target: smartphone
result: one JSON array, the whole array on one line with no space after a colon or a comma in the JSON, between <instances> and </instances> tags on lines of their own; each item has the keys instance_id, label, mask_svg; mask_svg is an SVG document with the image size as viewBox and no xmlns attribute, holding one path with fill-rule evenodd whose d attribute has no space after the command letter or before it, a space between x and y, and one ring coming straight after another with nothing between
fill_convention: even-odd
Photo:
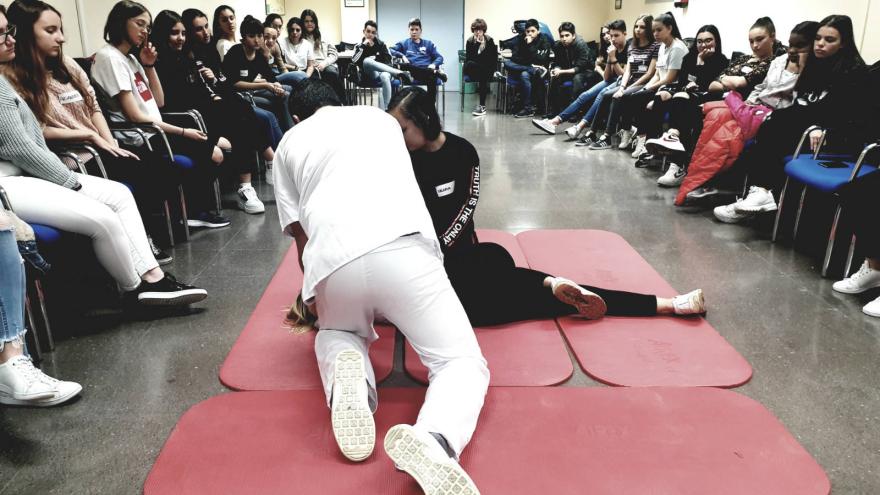
<instances>
[{"instance_id":1,"label":"smartphone","mask_svg":"<svg viewBox=\"0 0 880 495\"><path fill-rule=\"evenodd\" d=\"M825 168L847 168L850 166L845 163L840 161L821 161L823 162L819 162L819 165Z\"/></svg>"}]
</instances>

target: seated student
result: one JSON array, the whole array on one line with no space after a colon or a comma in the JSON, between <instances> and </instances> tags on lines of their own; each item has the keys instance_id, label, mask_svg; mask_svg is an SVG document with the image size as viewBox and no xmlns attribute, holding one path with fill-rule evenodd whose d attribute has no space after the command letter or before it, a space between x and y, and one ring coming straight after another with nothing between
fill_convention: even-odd
<instances>
[{"instance_id":1,"label":"seated student","mask_svg":"<svg viewBox=\"0 0 880 495\"><path fill-rule=\"evenodd\" d=\"M318 17L312 9L304 9L300 16L303 23L303 36L304 40L312 43L314 59L314 71L311 77L316 77L331 85L344 103L347 99L337 64L338 54L334 45L323 40L320 31Z\"/></svg>"},{"instance_id":2,"label":"seated student","mask_svg":"<svg viewBox=\"0 0 880 495\"><path fill-rule=\"evenodd\" d=\"M574 24L570 22L564 22L558 27L559 39L553 46L554 59L551 64L550 75L549 94L550 106L547 110L549 115L545 118L550 118L571 101L571 97L564 99L562 84L567 81L572 81L570 95L575 96L581 94L584 90L593 86L599 81L600 76L594 71L596 58L584 39L576 33Z\"/></svg>"},{"instance_id":3,"label":"seated student","mask_svg":"<svg viewBox=\"0 0 880 495\"><path fill-rule=\"evenodd\" d=\"M706 312L701 289L669 299L659 297L578 285L569 280L533 270L516 267L510 253L495 243L479 243L475 232L474 213L479 196L479 158L475 149L467 140L441 129L440 119L432 102L420 88L405 88L395 94L388 112L398 120L411 158L414 172L443 251L446 272L473 326L494 325L524 320L576 314L593 320L607 314L619 316L685 315ZM447 192L439 194L442 186L447 186Z\"/></svg>"},{"instance_id":4,"label":"seated student","mask_svg":"<svg viewBox=\"0 0 880 495\"><path fill-rule=\"evenodd\" d=\"M222 228L230 225L229 220L210 209L214 203L210 186L219 174L219 167L224 157L219 145L228 146L228 141L211 139L198 129L181 127L164 122L159 109L164 105L164 92L155 67L157 52L148 39L152 21L150 13L142 4L128 0L123 0L115 4L108 16L104 30L105 45L95 53L92 71L93 80L115 101L118 110L107 112L110 120L124 120L141 123L152 123L158 126L165 132L174 152L191 158L197 164L193 172L184 174L187 201L192 213L188 221L190 227ZM139 135L129 134L122 139L125 144L139 146L143 144ZM158 144L158 138L148 131L155 143L154 149L163 149ZM136 50L137 56L131 53Z\"/></svg>"},{"instance_id":5,"label":"seated student","mask_svg":"<svg viewBox=\"0 0 880 495\"><path fill-rule=\"evenodd\" d=\"M559 125L573 117L585 107L590 104L589 109L582 119L575 125L565 130L570 140L576 140L591 127L590 123L595 117L601 103L602 96L606 90L615 91L627 65L627 52L626 25L624 20L614 20L602 29L608 40L601 57L602 63L602 80L589 89L579 94L571 104L558 115L550 119L533 119L532 124L550 134L555 134ZM597 64L596 71L600 68Z\"/></svg>"},{"instance_id":6,"label":"seated student","mask_svg":"<svg viewBox=\"0 0 880 495\"><path fill-rule=\"evenodd\" d=\"M284 26L284 22L282 16L276 13L272 13L267 15L263 23L264 27L271 27L275 29L277 33L281 33Z\"/></svg>"},{"instance_id":7,"label":"seated student","mask_svg":"<svg viewBox=\"0 0 880 495\"><path fill-rule=\"evenodd\" d=\"M489 90L489 84L498 64L498 48L494 40L486 34L487 25L485 20L478 18L472 22L470 28L473 35L466 40L466 58L462 72L478 85L479 99L479 104L475 106L472 115L477 116L486 115L486 100Z\"/></svg>"},{"instance_id":8,"label":"seated student","mask_svg":"<svg viewBox=\"0 0 880 495\"><path fill-rule=\"evenodd\" d=\"M229 161L237 173L240 184L237 191L237 201L239 208L249 214L264 213L264 207L251 183L251 174L256 168L254 153L271 151L261 133L251 106L237 99L225 99L215 91L203 74L207 70L195 63L195 59L185 49L186 31L181 17L175 12L164 10L157 15L151 35L151 40L159 55L155 66L165 93L164 111L183 112L192 109L198 110L205 121L208 133L214 139L224 139L229 141L232 147L232 153Z\"/></svg>"},{"instance_id":9,"label":"seated student","mask_svg":"<svg viewBox=\"0 0 880 495\"><path fill-rule=\"evenodd\" d=\"M58 380L47 375L34 366L27 352L25 342L25 266L19 253L16 241L16 220L12 215L0 207L0 312L4 316L0 320L0 404L39 407L48 407L64 403L79 394L82 388L78 383Z\"/></svg>"},{"instance_id":10,"label":"seated student","mask_svg":"<svg viewBox=\"0 0 880 495\"><path fill-rule=\"evenodd\" d=\"M540 32L539 23L534 19L528 19L525 25L525 30L518 42L513 46L511 58L504 60L504 65L508 73L508 78L520 84L522 100L521 107L514 115L515 118L527 118L535 115L535 110L539 103L543 103L543 80L548 72L546 66L549 62L552 46L547 36Z\"/></svg>"},{"instance_id":11,"label":"seated student","mask_svg":"<svg viewBox=\"0 0 880 495\"><path fill-rule=\"evenodd\" d=\"M185 49L196 65L200 64L204 67L198 71L209 86L222 97L228 99L238 99L239 96L223 72L221 60L213 45L207 17L205 13L197 9L185 9L182 14L183 22L187 33L185 45ZM250 104L251 110L258 120L260 129L266 138L261 142L270 148L264 151L262 156L270 169L275 150L283 134L277 119L272 112Z\"/></svg>"},{"instance_id":12,"label":"seated student","mask_svg":"<svg viewBox=\"0 0 880 495\"><path fill-rule=\"evenodd\" d=\"M223 71L232 87L239 91L248 91L254 96L258 106L273 111L283 131L290 129L294 123L287 110L287 102L292 88L278 81L260 47L263 35L263 28L259 21L251 17L247 17L242 23L241 28L242 42L232 47L223 62Z\"/></svg>"},{"instance_id":13,"label":"seated student","mask_svg":"<svg viewBox=\"0 0 880 495\"><path fill-rule=\"evenodd\" d=\"M747 197L732 204L717 207L714 211L716 218L725 223L737 223L760 212L775 211L777 207L773 192L781 189L785 179L783 158L794 150L807 126L815 124L826 130L830 150L857 153L861 151L867 138L866 133L869 107L864 100L870 94L867 68L859 52L854 38L852 20L846 15L831 15L822 20L814 41L814 47L796 83L794 104L787 108L773 112L757 132L754 146L743 152L734 166L748 173L750 186ZM823 139L823 131L816 130L809 134L809 148L815 150Z\"/></svg>"},{"instance_id":14,"label":"seated student","mask_svg":"<svg viewBox=\"0 0 880 495\"><path fill-rule=\"evenodd\" d=\"M213 16L213 27L212 29L215 40L215 48L220 58L221 62L225 59L226 54L232 46L238 43L236 36L236 19L235 10L231 7L227 5L220 5L215 10Z\"/></svg>"},{"instance_id":15,"label":"seated student","mask_svg":"<svg viewBox=\"0 0 880 495\"><path fill-rule=\"evenodd\" d=\"M285 65L282 51L278 42L279 32L276 28L271 25L264 24L263 33L264 33L263 42L263 52L273 72L278 76L288 71Z\"/></svg>"},{"instance_id":16,"label":"seated student","mask_svg":"<svg viewBox=\"0 0 880 495\"><path fill-rule=\"evenodd\" d=\"M90 237L99 262L125 293L126 300L145 305L187 305L207 298L206 290L178 283L171 274L163 272L153 255L132 194L127 187L117 182L73 172L48 149L36 117L5 77L0 76L0 160L8 161L21 170L1 177L0 181L17 213L25 222L42 224ZM0 32L4 42L0 46L0 65L9 64L15 57L15 43L4 9L0 8Z\"/></svg>"},{"instance_id":17,"label":"seated student","mask_svg":"<svg viewBox=\"0 0 880 495\"><path fill-rule=\"evenodd\" d=\"M285 67L289 70L285 77L285 84L292 84L303 79L311 77L315 69L315 60L313 48L313 44L304 40L304 24L300 18L293 17L288 20L287 27L288 36L281 39L279 42L280 47L285 60Z\"/></svg>"},{"instance_id":18,"label":"seated student","mask_svg":"<svg viewBox=\"0 0 880 495\"><path fill-rule=\"evenodd\" d=\"M99 152L99 159L86 152L77 152L88 170L97 170L96 160L100 160L110 178L133 186L134 196L149 232L158 233L164 230L164 224L151 221L160 215L163 202L177 197L180 176L167 159L144 148L122 149L114 138L98 105L96 97L87 75L75 61L63 53L64 36L61 17L57 10L40 0L18 0L9 7L8 19L18 28L16 50L18 55L8 66L7 77L32 110L43 127L43 134L48 142L88 142ZM154 255L161 264L171 263L172 257L157 247L149 238Z\"/></svg>"},{"instance_id":19,"label":"seated student","mask_svg":"<svg viewBox=\"0 0 880 495\"><path fill-rule=\"evenodd\" d=\"M605 24L600 28L599 44L598 51L595 58L595 63L593 70L597 76L597 82L604 79L605 67L606 69L607 56L611 43L609 25Z\"/></svg>"},{"instance_id":20,"label":"seated student","mask_svg":"<svg viewBox=\"0 0 880 495\"><path fill-rule=\"evenodd\" d=\"M437 83L437 79L445 83L447 76L440 68L444 61L443 56L439 54L434 44L429 40L422 38L422 24L419 18L412 18L408 24L410 37L395 44L390 50L392 56L401 58L402 62L400 69L410 73L414 79L414 84L425 84L429 93L436 102Z\"/></svg>"},{"instance_id":21,"label":"seated student","mask_svg":"<svg viewBox=\"0 0 880 495\"><path fill-rule=\"evenodd\" d=\"M849 294L860 294L873 288L880 287L880 231L877 227L876 215L879 207L878 201L880 189L880 174L874 172L861 177L841 189L840 196L844 212L852 223L853 230L861 251L865 253L866 257L859 270L852 275L833 284L833 290L840 293ZM880 296L866 304L863 308L863 312L869 316L880 317Z\"/></svg>"},{"instance_id":22,"label":"seated student","mask_svg":"<svg viewBox=\"0 0 880 495\"><path fill-rule=\"evenodd\" d=\"M602 91L592 104L597 108L594 113L592 107L588 115L593 112L590 129L583 137L576 142L576 146L587 146L591 149L611 149L611 135L616 134L619 127L629 130L630 122L622 122L622 112L626 105L626 97L641 90L654 76L659 49L659 43L654 40L653 30L653 17L649 15L641 15L634 24L633 37L629 42L626 49L627 65L618 83L610 85ZM606 131L599 136L599 131L604 127Z\"/></svg>"},{"instance_id":23,"label":"seated student","mask_svg":"<svg viewBox=\"0 0 880 495\"><path fill-rule=\"evenodd\" d=\"M693 203L718 194L718 189L712 185L716 176L731 166L739 155L746 141L754 137L761 124L773 111L791 106L796 81L808 58L819 26L817 22L806 21L797 25L790 34L788 53L776 58L770 65L766 76L752 91L744 102L738 91L731 91L724 102L710 102L705 104L702 112L698 110L691 115L696 124L690 124L685 113L689 107L676 105L671 108L671 121L676 125L661 138L649 140L655 150L664 150L675 163L687 163L675 204ZM689 137L679 140L679 127L688 133L699 134L699 140L693 145L695 138ZM747 127L740 125L743 116L748 117ZM693 149L693 155L688 161L686 157L688 149Z\"/></svg>"},{"instance_id":24,"label":"seated student","mask_svg":"<svg viewBox=\"0 0 880 495\"><path fill-rule=\"evenodd\" d=\"M408 84L412 82L412 75L408 72L399 70L390 65L392 61L391 56L385 43L378 38L378 30L376 21L369 20L364 23L362 42L356 45L351 62L359 67L363 82L381 84L380 103L380 108L385 108L390 100L392 91L391 77L399 78L402 84Z\"/></svg>"},{"instance_id":25,"label":"seated student","mask_svg":"<svg viewBox=\"0 0 880 495\"><path fill-rule=\"evenodd\" d=\"M282 230L295 238L304 275L301 299L316 308L320 325L315 340L315 351L337 443L344 457L361 462L371 455L375 442L375 425L372 414L378 405L375 380L368 354L369 345L378 338L372 324L380 317L392 322L406 337L430 371L428 391L415 425L393 425L383 441L387 453L398 468L411 474L427 493L452 494L451 486L463 493L480 493L456 460L473 435L488 387L489 372L472 329L443 268L441 250L413 175L403 138L396 121L379 109L367 106L342 107L332 88L322 81L303 80L291 98L291 112L301 122L282 139L274 172L276 197ZM356 128L347 138L345 147L329 129ZM363 149L380 149L383 153L364 153ZM357 208L342 206L340 197Z\"/></svg>"},{"instance_id":26,"label":"seated student","mask_svg":"<svg viewBox=\"0 0 880 495\"><path fill-rule=\"evenodd\" d=\"M663 121L666 115L672 113L672 108L678 105L687 104L692 95L696 97L707 92L710 84L717 78L728 65L729 61L722 51L722 43L720 34L714 25L704 25L697 32L694 43L683 61L683 66L676 84L660 89L655 96L650 109L640 115L640 119L637 125L638 131L633 157L637 158L648 152L645 146L648 139L653 139L661 136Z\"/></svg>"}]
</instances>

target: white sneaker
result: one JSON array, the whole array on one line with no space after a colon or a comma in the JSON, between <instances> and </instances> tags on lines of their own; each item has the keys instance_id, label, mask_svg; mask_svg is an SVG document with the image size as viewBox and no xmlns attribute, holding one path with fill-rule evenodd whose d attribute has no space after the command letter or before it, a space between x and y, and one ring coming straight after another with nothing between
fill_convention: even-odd
<instances>
[{"instance_id":1,"label":"white sneaker","mask_svg":"<svg viewBox=\"0 0 880 495\"><path fill-rule=\"evenodd\" d=\"M715 217L720 221L727 223L738 223L743 220L753 217L754 213L742 212L737 210L737 206L743 201L741 199L736 202L731 204L716 207L713 211Z\"/></svg>"},{"instance_id":2,"label":"white sneaker","mask_svg":"<svg viewBox=\"0 0 880 495\"><path fill-rule=\"evenodd\" d=\"M0 404L45 407L53 406L64 402L77 395L83 389L78 383L61 381L50 377L34 366L30 359L23 355L14 357L0 366Z\"/></svg>"},{"instance_id":3,"label":"white sneaker","mask_svg":"<svg viewBox=\"0 0 880 495\"><path fill-rule=\"evenodd\" d=\"M758 186L751 186L748 194L744 200L737 202L735 207L738 213L749 213L768 212L777 210L777 206L771 191Z\"/></svg>"},{"instance_id":4,"label":"white sneaker","mask_svg":"<svg viewBox=\"0 0 880 495\"><path fill-rule=\"evenodd\" d=\"M619 132L620 138L620 142L617 148L621 150L629 149L633 142L633 136L634 134L632 130L622 130Z\"/></svg>"},{"instance_id":5,"label":"white sneaker","mask_svg":"<svg viewBox=\"0 0 880 495\"><path fill-rule=\"evenodd\" d=\"M876 287L880 287L880 270L872 269L869 265L867 260L865 260L858 271L849 277L834 283L832 287L836 292L848 294L858 294Z\"/></svg>"},{"instance_id":6,"label":"white sneaker","mask_svg":"<svg viewBox=\"0 0 880 495\"><path fill-rule=\"evenodd\" d=\"M265 209L264 205L258 197L255 189L251 186L240 187L238 191L238 200L237 200L239 208L249 214L257 214L264 213Z\"/></svg>"},{"instance_id":7,"label":"white sneaker","mask_svg":"<svg viewBox=\"0 0 880 495\"><path fill-rule=\"evenodd\" d=\"M667 154L671 152L684 152L684 147L681 143L678 135L670 132L666 132L659 138L647 140L645 145L647 150L659 154Z\"/></svg>"},{"instance_id":8,"label":"white sneaker","mask_svg":"<svg viewBox=\"0 0 880 495\"><path fill-rule=\"evenodd\" d=\"M587 319L597 319L603 317L607 311L607 306L603 299L598 295L589 291L572 281L561 277L554 277L551 283L551 288L552 292L556 298L565 303L576 307L579 315Z\"/></svg>"},{"instance_id":9,"label":"white sneaker","mask_svg":"<svg viewBox=\"0 0 880 495\"><path fill-rule=\"evenodd\" d=\"M697 289L686 294L675 296L672 300L675 315L687 315L702 314L706 313L705 301L702 289Z\"/></svg>"},{"instance_id":10,"label":"white sneaker","mask_svg":"<svg viewBox=\"0 0 880 495\"><path fill-rule=\"evenodd\" d=\"M532 119L531 123L532 122L534 126L551 135L554 135L558 126L551 123L550 119Z\"/></svg>"},{"instance_id":11,"label":"white sneaker","mask_svg":"<svg viewBox=\"0 0 880 495\"><path fill-rule=\"evenodd\" d=\"M355 349L346 349L336 356L331 404L331 421L335 439L343 455L354 462L363 461L372 454L375 444L375 424L368 400L368 386L364 366L363 356Z\"/></svg>"},{"instance_id":12,"label":"white sneaker","mask_svg":"<svg viewBox=\"0 0 880 495\"><path fill-rule=\"evenodd\" d=\"M409 473L418 483L426 495L479 495L479 491L473 481L459 464L449 456L440 444L431 434L402 423L392 427L385 436L384 449L397 468Z\"/></svg>"},{"instance_id":13,"label":"white sneaker","mask_svg":"<svg viewBox=\"0 0 880 495\"><path fill-rule=\"evenodd\" d=\"M472 115L475 116L482 116L486 115L486 106L477 104L479 105L475 105L473 112L472 110Z\"/></svg>"},{"instance_id":14,"label":"white sneaker","mask_svg":"<svg viewBox=\"0 0 880 495\"><path fill-rule=\"evenodd\" d=\"M880 317L880 296L872 301L863 306L863 313L864 313L870 316L876 317Z\"/></svg>"},{"instance_id":15,"label":"white sneaker","mask_svg":"<svg viewBox=\"0 0 880 495\"><path fill-rule=\"evenodd\" d=\"M583 132L587 130L587 127L579 128L578 124L568 127L565 132L569 139L570 140L577 140Z\"/></svg>"},{"instance_id":16,"label":"white sneaker","mask_svg":"<svg viewBox=\"0 0 880 495\"><path fill-rule=\"evenodd\" d=\"M638 158L642 155L648 152L645 145L647 139L645 135L640 135L636 137L635 145L635 149L631 155L632 158Z\"/></svg>"},{"instance_id":17,"label":"white sneaker","mask_svg":"<svg viewBox=\"0 0 880 495\"><path fill-rule=\"evenodd\" d=\"M686 175L686 171L681 167L674 163L671 163L669 168L664 175L657 179L657 183L659 186L668 187L677 187L682 183Z\"/></svg>"}]
</instances>

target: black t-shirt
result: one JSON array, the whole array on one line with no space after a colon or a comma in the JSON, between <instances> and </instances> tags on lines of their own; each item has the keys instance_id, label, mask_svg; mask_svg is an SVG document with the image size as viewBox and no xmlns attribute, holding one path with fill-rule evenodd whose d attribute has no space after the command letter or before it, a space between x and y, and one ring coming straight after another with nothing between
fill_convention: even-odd
<instances>
[{"instance_id":1,"label":"black t-shirt","mask_svg":"<svg viewBox=\"0 0 880 495\"><path fill-rule=\"evenodd\" d=\"M236 44L230 48L223 60L223 72L232 86L238 82L253 82L258 75L269 82L275 82L275 76L267 60L260 51L257 51L253 60L247 60L242 44Z\"/></svg>"},{"instance_id":2,"label":"black t-shirt","mask_svg":"<svg viewBox=\"0 0 880 495\"><path fill-rule=\"evenodd\" d=\"M434 152L417 151L410 153L416 178L434 225L435 231L445 254L469 248L476 244L474 221L474 212L478 201L480 180L479 157L474 147L467 140L445 131L446 141L442 148Z\"/></svg>"}]
</instances>

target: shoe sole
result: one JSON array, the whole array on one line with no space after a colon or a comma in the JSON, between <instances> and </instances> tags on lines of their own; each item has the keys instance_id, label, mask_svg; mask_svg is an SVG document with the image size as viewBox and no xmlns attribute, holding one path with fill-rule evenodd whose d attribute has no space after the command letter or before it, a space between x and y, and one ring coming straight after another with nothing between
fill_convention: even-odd
<instances>
[{"instance_id":1,"label":"shoe sole","mask_svg":"<svg viewBox=\"0 0 880 495\"><path fill-rule=\"evenodd\" d=\"M475 116L484 116L487 114L484 112L480 113L476 112L472 112L472 115Z\"/></svg>"},{"instance_id":2,"label":"shoe sole","mask_svg":"<svg viewBox=\"0 0 880 495\"><path fill-rule=\"evenodd\" d=\"M649 152L660 155L668 155L674 153L680 153L684 152L684 149L675 149L663 146L659 144L655 143L646 143L645 147Z\"/></svg>"},{"instance_id":3,"label":"shoe sole","mask_svg":"<svg viewBox=\"0 0 880 495\"><path fill-rule=\"evenodd\" d=\"M412 427L407 425L398 425L391 428L386 435L384 441L384 448L387 454L393 461L397 468L406 472L416 480L426 495L480 495L479 490L464 470L454 461L443 463L435 461L426 454L428 447L423 441L416 436Z\"/></svg>"},{"instance_id":4,"label":"shoe sole","mask_svg":"<svg viewBox=\"0 0 880 495\"><path fill-rule=\"evenodd\" d=\"M876 285L873 285L868 287L857 290L839 289L833 286L832 285L832 289L836 292L844 294L853 295L860 294L876 288L880 287L880 283Z\"/></svg>"},{"instance_id":5,"label":"shoe sole","mask_svg":"<svg viewBox=\"0 0 880 495\"><path fill-rule=\"evenodd\" d=\"M250 208L246 207L245 203L241 201L238 201L238 207L243 211L248 214L261 214L265 212L265 207L254 208Z\"/></svg>"},{"instance_id":6,"label":"shoe sole","mask_svg":"<svg viewBox=\"0 0 880 495\"><path fill-rule=\"evenodd\" d=\"M539 124L533 121L532 120L532 124L539 129L544 132L550 135L555 135L555 132L552 132L547 129L543 127Z\"/></svg>"},{"instance_id":7,"label":"shoe sole","mask_svg":"<svg viewBox=\"0 0 880 495\"><path fill-rule=\"evenodd\" d=\"M143 292L138 295L138 303L150 306L175 306L192 304L204 300L207 296L207 292L203 289L188 289L188 290L169 292Z\"/></svg>"},{"instance_id":8,"label":"shoe sole","mask_svg":"<svg viewBox=\"0 0 880 495\"><path fill-rule=\"evenodd\" d=\"M876 312L872 312L868 310L863 307L862 310L863 313L869 316L874 317L880 317L880 313Z\"/></svg>"},{"instance_id":9,"label":"shoe sole","mask_svg":"<svg viewBox=\"0 0 880 495\"><path fill-rule=\"evenodd\" d=\"M757 207L737 208L736 207L736 211L742 213L754 213L769 212L776 211L778 208L776 204L770 205L761 205Z\"/></svg>"},{"instance_id":10,"label":"shoe sole","mask_svg":"<svg viewBox=\"0 0 880 495\"><path fill-rule=\"evenodd\" d=\"M156 261L160 264L158 265L163 266L170 264L173 260L173 257L169 257L169 258L158 259L157 257Z\"/></svg>"},{"instance_id":11,"label":"shoe sole","mask_svg":"<svg viewBox=\"0 0 880 495\"><path fill-rule=\"evenodd\" d=\"M689 193L686 197L688 199L695 200L699 200L712 197L712 196L716 196L720 193L717 191L714 192L705 194L694 195Z\"/></svg>"},{"instance_id":12,"label":"shoe sole","mask_svg":"<svg viewBox=\"0 0 880 495\"><path fill-rule=\"evenodd\" d=\"M51 407L65 402L76 396L82 391L82 385L78 385L71 392L48 400L17 400L5 394L0 394L0 404L18 406L43 407Z\"/></svg>"},{"instance_id":13,"label":"shoe sole","mask_svg":"<svg viewBox=\"0 0 880 495\"><path fill-rule=\"evenodd\" d=\"M713 214L717 220L721 221L722 223L731 224L736 224L746 220L750 218L751 217L737 218L733 218L721 217L716 214L713 213Z\"/></svg>"},{"instance_id":14,"label":"shoe sole","mask_svg":"<svg viewBox=\"0 0 880 495\"><path fill-rule=\"evenodd\" d=\"M680 316L704 315L707 313L705 303L705 297L703 291L700 289L696 297L698 301L697 305L698 307L698 311L691 312L678 314Z\"/></svg>"},{"instance_id":15,"label":"shoe sole","mask_svg":"<svg viewBox=\"0 0 880 495\"><path fill-rule=\"evenodd\" d=\"M200 220L187 220L188 227L197 228L221 228L229 226L232 222L218 223L213 223Z\"/></svg>"},{"instance_id":16,"label":"shoe sole","mask_svg":"<svg viewBox=\"0 0 880 495\"><path fill-rule=\"evenodd\" d=\"M517 119L527 118L534 117L535 115L533 112L532 114L524 115L514 115L514 118Z\"/></svg>"},{"instance_id":17,"label":"shoe sole","mask_svg":"<svg viewBox=\"0 0 880 495\"><path fill-rule=\"evenodd\" d=\"M611 146L605 147L596 147L590 146L588 149L596 151L599 150L608 150L612 149Z\"/></svg>"},{"instance_id":18,"label":"shoe sole","mask_svg":"<svg viewBox=\"0 0 880 495\"><path fill-rule=\"evenodd\" d=\"M658 186L671 188L674 187L678 187L682 184L683 180L677 180L673 182L670 183L662 182L659 180L657 182Z\"/></svg>"},{"instance_id":19,"label":"shoe sole","mask_svg":"<svg viewBox=\"0 0 880 495\"><path fill-rule=\"evenodd\" d=\"M607 313L607 306L604 300L599 296L578 286L577 287L566 283L561 283L553 294L561 301L577 308L579 315L584 318L592 320L601 318Z\"/></svg>"},{"instance_id":20,"label":"shoe sole","mask_svg":"<svg viewBox=\"0 0 880 495\"><path fill-rule=\"evenodd\" d=\"M375 422L368 405L360 401L358 390L366 384L366 379L363 356L355 350L344 350L337 355L335 364L333 392L334 396L331 409L331 423L335 439L342 454L350 460L357 462L363 461L372 454L375 444Z\"/></svg>"}]
</instances>

